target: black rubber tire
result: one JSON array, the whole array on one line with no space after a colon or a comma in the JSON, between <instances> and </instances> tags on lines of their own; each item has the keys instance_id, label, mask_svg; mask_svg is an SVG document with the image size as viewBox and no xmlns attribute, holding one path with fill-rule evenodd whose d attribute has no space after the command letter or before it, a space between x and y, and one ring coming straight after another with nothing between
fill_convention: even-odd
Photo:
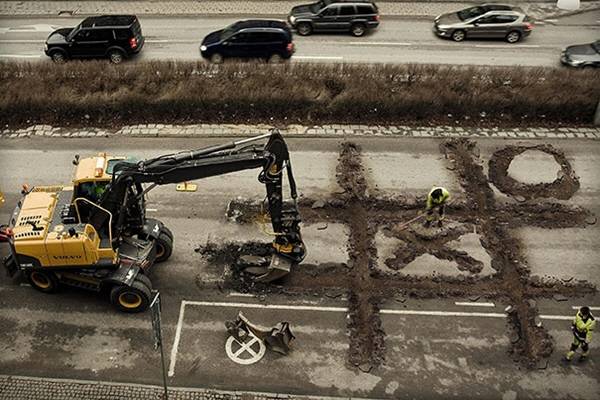
<instances>
[{"instance_id":1,"label":"black rubber tire","mask_svg":"<svg viewBox=\"0 0 600 400\"><path fill-rule=\"evenodd\" d=\"M162 232L166 234L172 241L174 237L173 234L169 228L163 224Z\"/></svg>"},{"instance_id":2,"label":"black rubber tire","mask_svg":"<svg viewBox=\"0 0 600 400\"><path fill-rule=\"evenodd\" d=\"M110 295L111 304L119 311L127 313L137 313L145 311L149 306L151 299L151 290L142 282L136 279L131 286L120 285L112 288Z\"/></svg>"},{"instance_id":3,"label":"black rubber tire","mask_svg":"<svg viewBox=\"0 0 600 400\"><path fill-rule=\"evenodd\" d=\"M224 57L219 53L214 53L210 58L211 63L216 64L222 64L224 61Z\"/></svg>"},{"instance_id":4,"label":"black rubber tire","mask_svg":"<svg viewBox=\"0 0 600 400\"><path fill-rule=\"evenodd\" d=\"M284 62L284 58L279 54L278 53L274 53L268 58L267 62L270 64L281 64Z\"/></svg>"},{"instance_id":5,"label":"black rubber tire","mask_svg":"<svg viewBox=\"0 0 600 400\"><path fill-rule=\"evenodd\" d=\"M463 42L466 37L466 32L462 30L457 30L453 32L452 31L451 38L456 42Z\"/></svg>"},{"instance_id":6,"label":"black rubber tire","mask_svg":"<svg viewBox=\"0 0 600 400\"><path fill-rule=\"evenodd\" d=\"M170 236L163 230L159 235L155 242L156 250L156 254L155 263L159 263L165 261L171 256L173 248L173 241L172 236Z\"/></svg>"},{"instance_id":7,"label":"black rubber tire","mask_svg":"<svg viewBox=\"0 0 600 400\"><path fill-rule=\"evenodd\" d=\"M302 22L297 25L296 29L299 35L302 36L308 36L312 34L313 30L312 26L310 23L306 22Z\"/></svg>"},{"instance_id":8,"label":"black rubber tire","mask_svg":"<svg viewBox=\"0 0 600 400\"><path fill-rule=\"evenodd\" d=\"M111 63L116 65L121 63L125 60L125 56L122 51L114 49L108 52L108 57Z\"/></svg>"},{"instance_id":9,"label":"black rubber tire","mask_svg":"<svg viewBox=\"0 0 600 400\"><path fill-rule=\"evenodd\" d=\"M507 34L505 39L506 39L507 42L513 44L519 42L521 38L521 33L518 31L512 31ZM516 36L516 40L512 38Z\"/></svg>"},{"instance_id":10,"label":"black rubber tire","mask_svg":"<svg viewBox=\"0 0 600 400\"><path fill-rule=\"evenodd\" d=\"M365 35L366 31L366 26L362 23L356 23L352 25L350 31L353 36L357 37L361 37Z\"/></svg>"},{"instance_id":11,"label":"black rubber tire","mask_svg":"<svg viewBox=\"0 0 600 400\"><path fill-rule=\"evenodd\" d=\"M49 271L37 270L27 272L26 276L29 283L33 288L41 292L46 293L54 293L58 291L59 287L59 281L57 276L53 272Z\"/></svg>"},{"instance_id":12,"label":"black rubber tire","mask_svg":"<svg viewBox=\"0 0 600 400\"><path fill-rule=\"evenodd\" d=\"M66 54L62 51L58 50L53 50L49 55L53 62L59 64L66 62L67 58Z\"/></svg>"}]
</instances>

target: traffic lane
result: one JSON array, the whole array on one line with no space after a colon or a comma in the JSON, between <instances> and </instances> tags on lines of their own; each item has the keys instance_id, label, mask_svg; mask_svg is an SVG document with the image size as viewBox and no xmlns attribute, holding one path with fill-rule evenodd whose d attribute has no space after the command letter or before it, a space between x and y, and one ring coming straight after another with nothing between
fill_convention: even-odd
<instances>
[{"instance_id":1,"label":"traffic lane","mask_svg":"<svg viewBox=\"0 0 600 400\"><path fill-rule=\"evenodd\" d=\"M360 46L355 45L327 44L322 43L306 46L298 44L291 62L328 63L346 62L351 63L426 63L468 65L542 66L559 67L560 47L552 48L537 48L486 43L464 47L438 45L428 46L415 46L410 44L377 42ZM130 62L150 60L180 60L209 62L201 58L198 45L194 43L148 43L140 54L132 58ZM4 44L0 53L0 59L21 59L31 61L52 62L43 53L43 48L38 44ZM258 62L255 60L245 60L242 62Z\"/></svg>"},{"instance_id":2,"label":"traffic lane","mask_svg":"<svg viewBox=\"0 0 600 400\"><path fill-rule=\"evenodd\" d=\"M358 42L374 40L385 42L436 43L444 42L450 45L467 45L475 41L467 41L459 44L437 38L432 31L432 21L393 19L383 19L380 26L376 29L368 32L364 37L356 38L348 34L341 33L329 34L324 33L316 34L306 37L294 36L297 41L307 40L311 42ZM246 15L235 17L139 17L144 35L149 42L167 40L173 41L194 40L199 43L210 32L222 29L238 20L250 18ZM24 40L29 39L44 40L53 29L58 27L73 26L80 22L82 18L60 18L30 19L17 18L15 19L0 19L0 40ZM523 43L539 45L565 46L583 40L597 39L600 29L598 25L557 26L549 25L537 25L531 35L524 39ZM577 21L578 16L573 16L573 21ZM581 16L582 20L586 20L587 16Z\"/></svg>"}]
</instances>

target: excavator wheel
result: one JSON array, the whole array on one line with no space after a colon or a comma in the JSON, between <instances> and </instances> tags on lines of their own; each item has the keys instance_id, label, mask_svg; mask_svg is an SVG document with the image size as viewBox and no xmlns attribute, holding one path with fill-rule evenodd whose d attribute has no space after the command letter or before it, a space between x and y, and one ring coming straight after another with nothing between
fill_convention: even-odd
<instances>
[{"instance_id":1,"label":"excavator wheel","mask_svg":"<svg viewBox=\"0 0 600 400\"><path fill-rule=\"evenodd\" d=\"M171 256L173 248L173 239L171 233L166 227L159 235L155 242L156 248L156 257L155 262L158 263L165 261Z\"/></svg>"},{"instance_id":2,"label":"excavator wheel","mask_svg":"<svg viewBox=\"0 0 600 400\"><path fill-rule=\"evenodd\" d=\"M151 291L149 287L140 280L136 279L131 286L119 285L114 287L111 291L110 298L111 302L115 308L122 312L131 313L136 313L145 311L148 307L151 299Z\"/></svg>"},{"instance_id":3,"label":"excavator wheel","mask_svg":"<svg viewBox=\"0 0 600 400\"><path fill-rule=\"evenodd\" d=\"M59 282L57 276L53 272L40 270L34 270L27 273L27 278L31 286L35 289L41 292L48 293L53 293L57 291L59 287Z\"/></svg>"}]
</instances>

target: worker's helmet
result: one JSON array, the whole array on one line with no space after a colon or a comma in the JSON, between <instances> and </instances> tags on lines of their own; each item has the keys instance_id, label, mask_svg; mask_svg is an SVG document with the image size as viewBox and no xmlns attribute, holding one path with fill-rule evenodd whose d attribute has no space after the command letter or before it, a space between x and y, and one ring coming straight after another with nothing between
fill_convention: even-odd
<instances>
[{"instance_id":1,"label":"worker's helmet","mask_svg":"<svg viewBox=\"0 0 600 400\"><path fill-rule=\"evenodd\" d=\"M590 314L590 308L586 306L584 306L580 308L580 312L582 316L589 316Z\"/></svg>"},{"instance_id":2,"label":"worker's helmet","mask_svg":"<svg viewBox=\"0 0 600 400\"><path fill-rule=\"evenodd\" d=\"M436 188L438 189L433 190L431 194L432 197L438 199L436 198L441 198L443 195L442 189L440 188Z\"/></svg>"}]
</instances>

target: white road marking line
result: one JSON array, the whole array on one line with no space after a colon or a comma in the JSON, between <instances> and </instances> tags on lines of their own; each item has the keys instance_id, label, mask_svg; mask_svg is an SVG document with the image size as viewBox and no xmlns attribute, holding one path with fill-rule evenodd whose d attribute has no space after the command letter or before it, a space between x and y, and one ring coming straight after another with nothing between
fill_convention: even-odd
<instances>
[{"instance_id":1,"label":"white road marking line","mask_svg":"<svg viewBox=\"0 0 600 400\"><path fill-rule=\"evenodd\" d=\"M250 293L244 293L234 292L230 292L228 295L228 296L233 297L254 297L256 296Z\"/></svg>"},{"instance_id":2,"label":"white road marking line","mask_svg":"<svg viewBox=\"0 0 600 400\"><path fill-rule=\"evenodd\" d=\"M147 208L146 211L151 212L157 212L158 210L159 209L151 208Z\"/></svg>"},{"instance_id":3,"label":"white road marking line","mask_svg":"<svg viewBox=\"0 0 600 400\"><path fill-rule=\"evenodd\" d=\"M590 306L589 309L592 310L596 310L596 311L600 310L600 307L592 306ZM578 310L582 307L584 306L572 306L573 311L574 310Z\"/></svg>"},{"instance_id":4,"label":"white road marking line","mask_svg":"<svg viewBox=\"0 0 600 400\"><path fill-rule=\"evenodd\" d=\"M28 55L10 54L0 54L0 58L39 58L42 56L40 55Z\"/></svg>"},{"instance_id":5,"label":"white road marking line","mask_svg":"<svg viewBox=\"0 0 600 400\"><path fill-rule=\"evenodd\" d=\"M172 377L174 374L174 370L177 356L178 348L181 336L181 332L183 323L186 301L185 300L181 302L180 311L175 335L174 342L171 352L170 364L169 367L168 376Z\"/></svg>"},{"instance_id":6,"label":"white road marking line","mask_svg":"<svg viewBox=\"0 0 600 400\"><path fill-rule=\"evenodd\" d=\"M339 44L359 45L384 46L410 46L415 44L417 43L401 42L371 42L366 41L362 42L339 42Z\"/></svg>"},{"instance_id":7,"label":"white road marking line","mask_svg":"<svg viewBox=\"0 0 600 400\"><path fill-rule=\"evenodd\" d=\"M0 44L11 44L30 43L38 43L42 44L46 41L42 39L40 40L20 39L7 39L3 40L0 40Z\"/></svg>"},{"instance_id":8,"label":"white road marking line","mask_svg":"<svg viewBox=\"0 0 600 400\"><path fill-rule=\"evenodd\" d=\"M470 306L489 307L495 307L495 305L494 303L486 302L455 302L455 305L462 306Z\"/></svg>"},{"instance_id":9,"label":"white road marking line","mask_svg":"<svg viewBox=\"0 0 600 400\"><path fill-rule=\"evenodd\" d=\"M328 60L343 60L343 57L339 56L294 56L296 55L292 56L292 59L314 59L319 60L317 59Z\"/></svg>"},{"instance_id":10,"label":"white road marking line","mask_svg":"<svg viewBox=\"0 0 600 400\"><path fill-rule=\"evenodd\" d=\"M146 38L145 43L153 43L157 44L164 43L197 43L199 46L201 43L201 41L197 39L173 39L175 40L167 39L147 39Z\"/></svg>"},{"instance_id":11,"label":"white road marking line","mask_svg":"<svg viewBox=\"0 0 600 400\"><path fill-rule=\"evenodd\" d=\"M31 285L27 283L21 283L20 286L23 287L28 287Z\"/></svg>"},{"instance_id":12,"label":"white road marking line","mask_svg":"<svg viewBox=\"0 0 600 400\"><path fill-rule=\"evenodd\" d=\"M439 311L417 310L388 310L382 309L380 314L403 315L411 315L434 316L440 316L463 317L483 317L502 318L506 318L506 314L502 313L493 313L471 312L461 312Z\"/></svg>"},{"instance_id":13,"label":"white road marking line","mask_svg":"<svg viewBox=\"0 0 600 400\"><path fill-rule=\"evenodd\" d=\"M520 48L537 48L542 47L539 45L474 45L474 47L479 48L499 48L503 49Z\"/></svg>"},{"instance_id":14,"label":"white road marking line","mask_svg":"<svg viewBox=\"0 0 600 400\"><path fill-rule=\"evenodd\" d=\"M556 19L546 19L542 21L547 22L555 23L559 21Z\"/></svg>"},{"instance_id":15,"label":"white road marking line","mask_svg":"<svg viewBox=\"0 0 600 400\"><path fill-rule=\"evenodd\" d=\"M254 303L238 303L216 302L194 301L183 301L187 304L201 306L229 307L234 308L248 308L271 309L293 310L300 311L318 311L341 312L348 312L348 307L329 307L311 306L289 305L258 304Z\"/></svg>"}]
</instances>

